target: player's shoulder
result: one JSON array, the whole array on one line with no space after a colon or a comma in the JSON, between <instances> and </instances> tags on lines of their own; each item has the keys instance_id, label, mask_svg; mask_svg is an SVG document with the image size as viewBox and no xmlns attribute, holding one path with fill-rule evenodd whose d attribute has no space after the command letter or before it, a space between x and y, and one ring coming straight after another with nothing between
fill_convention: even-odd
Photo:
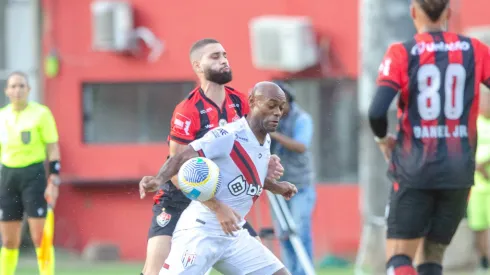
<instances>
[{"instance_id":1,"label":"player's shoulder","mask_svg":"<svg viewBox=\"0 0 490 275\"><path fill-rule=\"evenodd\" d=\"M244 93L233 88L229 86L225 86L225 91L229 96L233 97L237 97L242 101L247 101L248 95Z\"/></svg>"},{"instance_id":2,"label":"player's shoulder","mask_svg":"<svg viewBox=\"0 0 490 275\"><path fill-rule=\"evenodd\" d=\"M199 98L200 89L201 88L197 87L189 93L189 95L177 104L174 112L176 112L184 114L190 114L198 112L197 108L195 106Z\"/></svg>"}]
</instances>

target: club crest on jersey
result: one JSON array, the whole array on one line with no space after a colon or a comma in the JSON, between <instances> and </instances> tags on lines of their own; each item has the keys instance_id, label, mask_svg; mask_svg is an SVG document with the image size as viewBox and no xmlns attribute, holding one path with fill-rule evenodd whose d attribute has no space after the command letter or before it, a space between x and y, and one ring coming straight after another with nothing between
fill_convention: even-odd
<instances>
[{"instance_id":1,"label":"club crest on jersey","mask_svg":"<svg viewBox=\"0 0 490 275\"><path fill-rule=\"evenodd\" d=\"M163 208L162 211L162 213L156 217L156 221L159 226L161 227L165 227L170 221L172 216L171 215L171 214L165 212L165 208Z\"/></svg>"},{"instance_id":2,"label":"club crest on jersey","mask_svg":"<svg viewBox=\"0 0 490 275\"><path fill-rule=\"evenodd\" d=\"M184 268L187 268L193 265L195 261L196 257L196 254L189 253L189 252L190 251L186 250L183 255L181 259L182 264Z\"/></svg>"},{"instance_id":3,"label":"club crest on jersey","mask_svg":"<svg viewBox=\"0 0 490 275\"><path fill-rule=\"evenodd\" d=\"M220 119L219 122L219 126L221 127L227 124L227 120L223 119Z\"/></svg>"}]
</instances>

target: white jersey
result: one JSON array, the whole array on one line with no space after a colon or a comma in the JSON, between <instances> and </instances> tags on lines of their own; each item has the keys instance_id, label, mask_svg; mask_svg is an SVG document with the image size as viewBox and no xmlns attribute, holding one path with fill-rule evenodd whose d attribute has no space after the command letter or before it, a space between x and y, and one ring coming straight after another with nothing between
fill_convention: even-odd
<instances>
[{"instance_id":1,"label":"white jersey","mask_svg":"<svg viewBox=\"0 0 490 275\"><path fill-rule=\"evenodd\" d=\"M244 218L250 210L255 200L260 196L267 173L270 156L270 136L267 134L264 144L260 145L244 117L239 120L218 128L213 129L200 139L189 144L201 155L214 161L220 169L221 179L215 198L230 207L238 213L242 219L238 225L242 226L245 222ZM203 204L197 201L192 201L190 205L184 210L177 224L175 231L193 228L208 228L217 233L223 233L215 214Z\"/></svg>"}]
</instances>

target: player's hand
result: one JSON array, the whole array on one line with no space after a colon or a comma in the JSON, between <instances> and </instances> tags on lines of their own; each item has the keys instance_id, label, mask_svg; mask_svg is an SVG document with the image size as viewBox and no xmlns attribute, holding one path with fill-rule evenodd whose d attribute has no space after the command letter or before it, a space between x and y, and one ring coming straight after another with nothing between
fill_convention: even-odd
<instances>
[{"instance_id":1,"label":"player's hand","mask_svg":"<svg viewBox=\"0 0 490 275\"><path fill-rule=\"evenodd\" d=\"M271 180L276 180L280 178L283 174L284 172L284 167L282 166L280 162L280 158L276 155L271 155L269 162L268 168L267 175L266 177Z\"/></svg>"},{"instance_id":2,"label":"player's hand","mask_svg":"<svg viewBox=\"0 0 490 275\"><path fill-rule=\"evenodd\" d=\"M48 179L48 184L45 191L44 195L47 202L53 207L56 205L56 202L59 195L59 186L60 180L59 175L53 174L51 174Z\"/></svg>"},{"instance_id":3,"label":"player's hand","mask_svg":"<svg viewBox=\"0 0 490 275\"><path fill-rule=\"evenodd\" d=\"M281 181L283 182L278 182L277 184L279 187L281 191L279 194L283 196L286 200L290 200L298 191L295 185L291 183L286 181Z\"/></svg>"},{"instance_id":4,"label":"player's hand","mask_svg":"<svg viewBox=\"0 0 490 275\"><path fill-rule=\"evenodd\" d=\"M241 229L238 223L241 219L240 215L236 213L233 209L226 205L222 203L220 203L218 208L217 208L215 213L217 218L220 223L223 230L225 234L229 235L233 235L233 232L235 232Z\"/></svg>"},{"instance_id":5,"label":"player's hand","mask_svg":"<svg viewBox=\"0 0 490 275\"><path fill-rule=\"evenodd\" d=\"M390 134L389 134L381 141L377 142L380 149L386 161L388 162L390 161L392 152L396 144L396 138L394 135Z\"/></svg>"},{"instance_id":6,"label":"player's hand","mask_svg":"<svg viewBox=\"0 0 490 275\"><path fill-rule=\"evenodd\" d=\"M146 196L146 192L153 192L157 191L161 183L159 179L153 176L146 176L144 177L143 177L139 184L140 199L141 198L142 199Z\"/></svg>"},{"instance_id":7,"label":"player's hand","mask_svg":"<svg viewBox=\"0 0 490 275\"><path fill-rule=\"evenodd\" d=\"M477 164L476 167L475 171L479 173L485 178L483 179L489 180L490 178L490 177L486 169L485 165Z\"/></svg>"}]
</instances>

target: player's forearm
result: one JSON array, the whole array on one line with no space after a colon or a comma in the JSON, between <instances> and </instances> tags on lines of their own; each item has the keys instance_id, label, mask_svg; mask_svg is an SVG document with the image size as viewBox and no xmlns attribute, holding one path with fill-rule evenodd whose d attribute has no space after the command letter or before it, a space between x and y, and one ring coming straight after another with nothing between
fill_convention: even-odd
<instances>
[{"instance_id":1,"label":"player's forearm","mask_svg":"<svg viewBox=\"0 0 490 275\"><path fill-rule=\"evenodd\" d=\"M276 194L280 193L280 189L279 191L280 186L278 185L276 180L275 179L271 179L267 178L266 179L264 182L264 184L263 188L266 190L270 191L271 193Z\"/></svg>"},{"instance_id":2,"label":"player's forearm","mask_svg":"<svg viewBox=\"0 0 490 275\"><path fill-rule=\"evenodd\" d=\"M384 86L380 86L370 106L368 114L370 125L373 132L376 137L382 138L387 135L388 128L388 124L387 113L392 101L396 95L397 91L390 87Z\"/></svg>"},{"instance_id":3,"label":"player's forearm","mask_svg":"<svg viewBox=\"0 0 490 275\"><path fill-rule=\"evenodd\" d=\"M183 152L179 153L174 156L170 157L161 168L158 173L156 177L160 179L163 183L168 181L177 174L180 168L186 161L190 159L198 156L198 155L191 146L188 146ZM177 182L171 182L176 186L178 187Z\"/></svg>"}]
</instances>

